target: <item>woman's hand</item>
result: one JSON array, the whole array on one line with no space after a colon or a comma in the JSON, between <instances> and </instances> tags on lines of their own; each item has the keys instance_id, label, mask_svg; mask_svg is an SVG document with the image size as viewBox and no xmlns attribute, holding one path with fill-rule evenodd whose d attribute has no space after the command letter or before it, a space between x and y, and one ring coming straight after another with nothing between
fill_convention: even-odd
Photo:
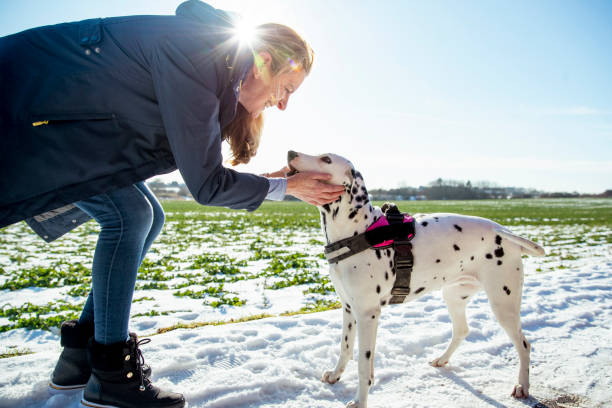
<instances>
[{"instance_id":1,"label":"woman's hand","mask_svg":"<svg viewBox=\"0 0 612 408\"><path fill-rule=\"evenodd\" d=\"M287 186L286 193L310 204L317 205L322 205L330 203L338 199L340 195L345 191L343 185L335 185L323 183L331 178L331 175L326 173L306 172L301 172L287 178Z\"/></svg>"},{"instance_id":2,"label":"woman's hand","mask_svg":"<svg viewBox=\"0 0 612 408\"><path fill-rule=\"evenodd\" d=\"M274 172L261 174L261 176L269 178L278 177L280 177L285 178L287 173L291 170L288 168L290 167L286 166L281 169L277 171Z\"/></svg>"}]
</instances>

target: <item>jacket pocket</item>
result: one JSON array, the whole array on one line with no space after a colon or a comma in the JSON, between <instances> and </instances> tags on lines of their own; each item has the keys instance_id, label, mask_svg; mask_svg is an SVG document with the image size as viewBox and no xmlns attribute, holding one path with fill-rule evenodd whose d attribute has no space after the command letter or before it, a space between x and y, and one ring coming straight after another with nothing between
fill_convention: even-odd
<instances>
[{"instance_id":1,"label":"jacket pocket","mask_svg":"<svg viewBox=\"0 0 612 408\"><path fill-rule=\"evenodd\" d=\"M67 124L71 122L86 121L92 121L115 120L117 116L113 113L62 113L60 114L41 114L32 116L32 126L35 127L48 125Z\"/></svg>"}]
</instances>

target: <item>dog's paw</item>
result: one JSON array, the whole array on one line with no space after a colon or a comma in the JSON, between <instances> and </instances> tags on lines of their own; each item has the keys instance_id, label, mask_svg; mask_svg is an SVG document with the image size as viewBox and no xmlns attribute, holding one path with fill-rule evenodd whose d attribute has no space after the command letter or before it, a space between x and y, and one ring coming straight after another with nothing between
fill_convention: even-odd
<instances>
[{"instance_id":1,"label":"dog's paw","mask_svg":"<svg viewBox=\"0 0 612 408\"><path fill-rule=\"evenodd\" d=\"M448 360L444 359L441 357L439 358L437 358L430 362L430 365L434 367L442 367L448 364Z\"/></svg>"},{"instance_id":2,"label":"dog's paw","mask_svg":"<svg viewBox=\"0 0 612 408\"><path fill-rule=\"evenodd\" d=\"M515 385L513 391L511 395L515 398L519 399L528 398L529 395L527 387L522 387L524 386L520 384L516 384L518 385Z\"/></svg>"},{"instance_id":3,"label":"dog's paw","mask_svg":"<svg viewBox=\"0 0 612 408\"><path fill-rule=\"evenodd\" d=\"M321 381L327 383L331 384L335 384L340 379L340 375L339 375L332 371L326 371L322 376Z\"/></svg>"},{"instance_id":4,"label":"dog's paw","mask_svg":"<svg viewBox=\"0 0 612 408\"><path fill-rule=\"evenodd\" d=\"M361 405L360 405L358 401L350 401L346 406L346 408L360 408Z\"/></svg>"}]
</instances>

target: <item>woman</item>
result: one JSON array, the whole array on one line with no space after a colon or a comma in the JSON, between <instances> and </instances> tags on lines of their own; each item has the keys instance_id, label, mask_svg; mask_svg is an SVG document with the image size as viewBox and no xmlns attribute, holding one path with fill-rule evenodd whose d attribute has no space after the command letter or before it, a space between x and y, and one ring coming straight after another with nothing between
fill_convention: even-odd
<instances>
[{"instance_id":1,"label":"woman","mask_svg":"<svg viewBox=\"0 0 612 408\"><path fill-rule=\"evenodd\" d=\"M235 40L229 15L196 0L181 3L174 16L135 16L88 20L33 29L0 39L0 88L3 100L0 110L0 167L0 228L23 219L48 242L93 217L101 226L92 266L92 288L79 321L66 322L60 331L63 350L49 385L54 392L84 388L83 404L90 407L183 407L183 395L158 390L150 381L150 369L144 363L136 335L128 332L129 313L138 267L165 222L162 208L143 182L147 177L179 169L193 197L201 204L255 210L266 197L280 199L287 193L317 205L337 200L343 188L324 183L329 175L300 173L286 179L239 173L222 165L221 142L227 140L233 152L233 164L246 163L256 153L262 126L262 111L271 105L283 110L312 67L312 49L289 27L273 24L259 26L251 49Z\"/></svg>"}]
</instances>

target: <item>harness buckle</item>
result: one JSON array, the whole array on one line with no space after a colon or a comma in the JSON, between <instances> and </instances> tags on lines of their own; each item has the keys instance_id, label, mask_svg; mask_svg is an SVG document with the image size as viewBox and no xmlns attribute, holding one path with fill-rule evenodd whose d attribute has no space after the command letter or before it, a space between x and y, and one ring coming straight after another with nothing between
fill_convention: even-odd
<instances>
[{"instance_id":1,"label":"harness buckle","mask_svg":"<svg viewBox=\"0 0 612 408\"><path fill-rule=\"evenodd\" d=\"M408 287L393 287L391 291L391 294L395 296L408 296L410 293L410 288Z\"/></svg>"}]
</instances>

